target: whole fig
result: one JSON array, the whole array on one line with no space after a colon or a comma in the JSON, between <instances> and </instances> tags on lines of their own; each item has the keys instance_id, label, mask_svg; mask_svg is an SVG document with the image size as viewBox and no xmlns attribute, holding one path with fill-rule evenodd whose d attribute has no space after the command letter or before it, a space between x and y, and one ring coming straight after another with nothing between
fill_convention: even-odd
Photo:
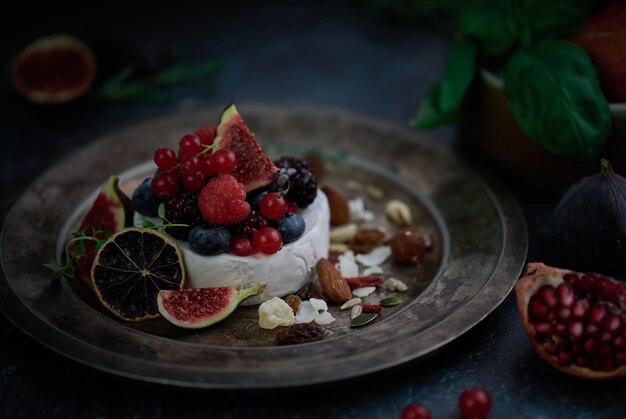
<instances>
[{"instance_id":1,"label":"whole fig","mask_svg":"<svg viewBox=\"0 0 626 419\"><path fill-rule=\"evenodd\" d=\"M555 211L553 219L553 230L557 251L564 261L579 269L600 272L614 272L626 270L626 179L614 173L609 162L601 159L601 173L583 178L570 187L563 196Z\"/></svg>"}]
</instances>

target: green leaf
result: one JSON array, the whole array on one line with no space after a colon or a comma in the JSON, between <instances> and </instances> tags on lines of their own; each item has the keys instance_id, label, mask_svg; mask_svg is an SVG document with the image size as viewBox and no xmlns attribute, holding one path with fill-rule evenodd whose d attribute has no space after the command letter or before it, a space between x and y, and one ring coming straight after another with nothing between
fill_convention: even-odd
<instances>
[{"instance_id":1,"label":"green leaf","mask_svg":"<svg viewBox=\"0 0 626 419\"><path fill-rule=\"evenodd\" d=\"M159 205L157 213L159 217L160 218L164 220L165 220L165 215L166 217L165 211L165 207L163 202Z\"/></svg>"},{"instance_id":2,"label":"green leaf","mask_svg":"<svg viewBox=\"0 0 626 419\"><path fill-rule=\"evenodd\" d=\"M143 219L142 227L145 228L154 228L156 226L151 220L147 219L145 219L144 221Z\"/></svg>"},{"instance_id":3,"label":"green leaf","mask_svg":"<svg viewBox=\"0 0 626 419\"><path fill-rule=\"evenodd\" d=\"M484 50L488 54L500 54L505 52L511 48L515 41L515 37L512 32L511 17L505 1L499 0L487 0L475 2L462 11L459 16L459 28L461 32L469 36L477 39Z\"/></svg>"},{"instance_id":4,"label":"green leaf","mask_svg":"<svg viewBox=\"0 0 626 419\"><path fill-rule=\"evenodd\" d=\"M519 50L510 59L506 67L504 88L507 99L518 121L526 134L537 141L552 153L583 161L592 161L598 158L611 130L611 114L608 103L600 88L597 73L586 53L574 43L561 40L544 40Z\"/></svg>"},{"instance_id":5,"label":"green leaf","mask_svg":"<svg viewBox=\"0 0 626 419\"><path fill-rule=\"evenodd\" d=\"M594 4L594 0L552 0L548 2L544 0L508 0L509 5L508 12L511 26L511 30L524 46L537 40L552 37L559 37L571 34L583 27L590 18Z\"/></svg>"},{"instance_id":6,"label":"green leaf","mask_svg":"<svg viewBox=\"0 0 626 419\"><path fill-rule=\"evenodd\" d=\"M412 125L418 128L430 128L445 123L453 122L476 71L476 49L474 43L466 40L455 43L450 50L442 80L433 86L427 91L418 111L416 118L411 121Z\"/></svg>"}]
</instances>

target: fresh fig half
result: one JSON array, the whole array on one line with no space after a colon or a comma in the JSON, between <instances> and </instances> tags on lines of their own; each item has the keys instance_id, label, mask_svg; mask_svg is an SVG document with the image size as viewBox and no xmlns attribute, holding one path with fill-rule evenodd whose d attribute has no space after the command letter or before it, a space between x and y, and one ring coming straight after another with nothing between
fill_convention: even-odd
<instances>
[{"instance_id":1,"label":"fresh fig half","mask_svg":"<svg viewBox=\"0 0 626 419\"><path fill-rule=\"evenodd\" d=\"M119 177L112 175L103 187L89 210L83 218L79 226L79 231L84 231L85 235L95 235L96 238L103 239L131 225L133 218L133 213L129 199L119 188ZM89 287L93 289L93 283L91 279L91 274L92 266L97 251L95 241L84 241L85 251L81 254L76 256L74 260L78 277ZM69 251L74 250L70 248Z\"/></svg>"},{"instance_id":2,"label":"fresh fig half","mask_svg":"<svg viewBox=\"0 0 626 419\"><path fill-rule=\"evenodd\" d=\"M37 39L20 52L15 61L12 70L12 82L16 92L31 102L42 104L56 104L70 101L79 97L88 91L93 82L97 67L95 57L89 48L79 40L66 34L60 34Z\"/></svg>"},{"instance_id":3,"label":"fresh fig half","mask_svg":"<svg viewBox=\"0 0 626 419\"><path fill-rule=\"evenodd\" d=\"M265 289L266 285L262 284L240 290L230 287L189 288L177 291L171 290L163 290L159 292L157 298L158 310L163 317L174 325L184 328L203 328L214 324L228 317L238 306L242 301L259 294Z\"/></svg>"},{"instance_id":4,"label":"fresh fig half","mask_svg":"<svg viewBox=\"0 0 626 419\"><path fill-rule=\"evenodd\" d=\"M626 376L626 284L595 273L582 273L547 266L542 263L528 263L523 276L515 286L517 305L523 327L537 353L555 368L568 374L591 379L605 379Z\"/></svg>"},{"instance_id":5,"label":"fresh fig half","mask_svg":"<svg viewBox=\"0 0 626 419\"><path fill-rule=\"evenodd\" d=\"M223 112L221 116L219 125L217 126L216 137L214 141L218 148L223 148L231 150L236 155L236 165L231 173L239 182L243 184L246 192L249 192L267 185L272 182L278 169L264 152L251 131L247 126L238 112L234 104L230 104Z\"/></svg>"}]
</instances>

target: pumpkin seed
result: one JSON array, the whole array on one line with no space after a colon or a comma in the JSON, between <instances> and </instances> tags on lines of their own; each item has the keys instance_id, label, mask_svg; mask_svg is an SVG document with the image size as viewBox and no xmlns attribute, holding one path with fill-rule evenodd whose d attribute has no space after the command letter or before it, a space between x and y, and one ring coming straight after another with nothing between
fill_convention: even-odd
<instances>
[{"instance_id":1,"label":"pumpkin seed","mask_svg":"<svg viewBox=\"0 0 626 419\"><path fill-rule=\"evenodd\" d=\"M378 317L378 313L363 313L351 320L351 327L360 327L365 325L371 322Z\"/></svg>"},{"instance_id":2,"label":"pumpkin seed","mask_svg":"<svg viewBox=\"0 0 626 419\"><path fill-rule=\"evenodd\" d=\"M403 300L396 296L392 296L385 298L379 302L380 305L384 307L389 307L397 305L403 303Z\"/></svg>"}]
</instances>

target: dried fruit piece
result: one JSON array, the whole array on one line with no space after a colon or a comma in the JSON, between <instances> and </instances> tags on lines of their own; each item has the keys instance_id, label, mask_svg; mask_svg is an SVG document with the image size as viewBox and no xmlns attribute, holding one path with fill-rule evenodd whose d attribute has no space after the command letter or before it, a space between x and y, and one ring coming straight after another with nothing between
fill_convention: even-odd
<instances>
[{"instance_id":1,"label":"dried fruit piece","mask_svg":"<svg viewBox=\"0 0 626 419\"><path fill-rule=\"evenodd\" d=\"M265 285L257 285L238 291L232 287L218 287L187 289L176 291L159 291L157 299L159 313L167 320L178 327L193 329L207 327L225 319L235 310L242 301L259 294L265 289Z\"/></svg>"},{"instance_id":2,"label":"dried fruit piece","mask_svg":"<svg viewBox=\"0 0 626 419\"><path fill-rule=\"evenodd\" d=\"M525 331L538 354L555 368L572 375L593 379L602 379L626 376L626 285L611 278L592 273L583 274L567 270L550 267L540 263L528 263L524 275L515 286L518 311Z\"/></svg>"},{"instance_id":3,"label":"dried fruit piece","mask_svg":"<svg viewBox=\"0 0 626 419\"><path fill-rule=\"evenodd\" d=\"M122 230L110 237L97 253L92 267L91 274L96 294L101 303L115 315L123 320L136 321L157 317L159 312L155 296L162 290L180 290L185 280L185 273L182 254L176 244L164 234L151 230L131 227Z\"/></svg>"},{"instance_id":4,"label":"dried fruit piece","mask_svg":"<svg viewBox=\"0 0 626 419\"><path fill-rule=\"evenodd\" d=\"M339 271L335 268L331 262L324 258L322 258L317 262L316 269L320 284L323 290L333 302L342 303L352 298L352 293L348 284Z\"/></svg>"},{"instance_id":5,"label":"dried fruit piece","mask_svg":"<svg viewBox=\"0 0 626 419\"><path fill-rule=\"evenodd\" d=\"M218 148L224 148L234 152L236 159L236 165L231 173L244 187L246 193L269 184L273 181L276 173L278 169L266 155L259 144L256 140L254 135L247 126L238 112L234 104L230 104L222 113L216 133L214 143L218 144Z\"/></svg>"},{"instance_id":6,"label":"dried fruit piece","mask_svg":"<svg viewBox=\"0 0 626 419\"><path fill-rule=\"evenodd\" d=\"M90 49L83 43L77 39L63 34L40 38L32 42L18 55L12 69L12 82L15 89L19 94L32 102L43 104L56 104L70 101L86 93L91 86L95 76L96 68L96 60Z\"/></svg>"},{"instance_id":7,"label":"dried fruit piece","mask_svg":"<svg viewBox=\"0 0 626 419\"><path fill-rule=\"evenodd\" d=\"M301 323L303 324L298 324L279 330L276 335L276 343L279 345L288 345L297 344L322 340L324 337L324 331L313 323Z\"/></svg>"},{"instance_id":8,"label":"dried fruit piece","mask_svg":"<svg viewBox=\"0 0 626 419\"><path fill-rule=\"evenodd\" d=\"M365 313L375 313L380 314L382 310L382 305L378 304L362 304L362 312Z\"/></svg>"},{"instance_id":9,"label":"dried fruit piece","mask_svg":"<svg viewBox=\"0 0 626 419\"><path fill-rule=\"evenodd\" d=\"M295 316L292 307L280 298L275 296L271 299L264 302L258 307L259 322L259 326L264 329L273 329L279 326L289 326L295 324Z\"/></svg>"},{"instance_id":10,"label":"dried fruit piece","mask_svg":"<svg viewBox=\"0 0 626 419\"><path fill-rule=\"evenodd\" d=\"M368 253L370 252L384 241L386 235L381 231L377 229L361 229L356 232L349 247L356 253Z\"/></svg>"},{"instance_id":11,"label":"dried fruit piece","mask_svg":"<svg viewBox=\"0 0 626 419\"><path fill-rule=\"evenodd\" d=\"M426 249L426 244L421 232L415 229L403 229L394 235L389 242L393 259L398 262L411 263L418 263L422 261L425 255Z\"/></svg>"},{"instance_id":12,"label":"dried fruit piece","mask_svg":"<svg viewBox=\"0 0 626 419\"><path fill-rule=\"evenodd\" d=\"M326 194L330 209L330 221L331 225L336 226L347 224L350 220L350 211L347 197L338 188L328 185L322 186L322 191Z\"/></svg>"},{"instance_id":13,"label":"dried fruit piece","mask_svg":"<svg viewBox=\"0 0 626 419\"><path fill-rule=\"evenodd\" d=\"M302 302L301 298L297 295L293 294L290 294L284 298L285 302L291 307L294 314L298 312L300 305Z\"/></svg>"},{"instance_id":14,"label":"dried fruit piece","mask_svg":"<svg viewBox=\"0 0 626 419\"><path fill-rule=\"evenodd\" d=\"M382 277L372 276L364 276L360 277L356 277L346 278L346 280L351 289L354 289L364 287L377 287L381 285L383 281Z\"/></svg>"}]
</instances>

